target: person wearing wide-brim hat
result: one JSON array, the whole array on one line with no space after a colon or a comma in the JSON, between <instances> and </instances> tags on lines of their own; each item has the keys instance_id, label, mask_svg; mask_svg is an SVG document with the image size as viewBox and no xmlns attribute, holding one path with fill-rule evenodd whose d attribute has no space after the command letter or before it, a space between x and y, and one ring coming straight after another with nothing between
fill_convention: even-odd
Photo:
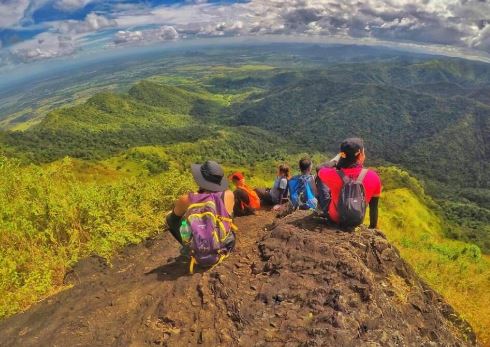
<instances>
[{"instance_id":1,"label":"person wearing wide-brim hat","mask_svg":"<svg viewBox=\"0 0 490 347\"><path fill-rule=\"evenodd\" d=\"M168 226L171 233L180 244L184 244L180 232L180 228L183 216L185 215L190 205L193 204L196 196L202 196L219 193L221 198L224 203L226 217L231 218L233 214L234 204L234 195L232 191L228 189L228 182L223 169L216 161L207 161L203 164L191 164L191 172L195 181L199 188L196 192L192 192L183 195L175 202L174 207L171 213L167 215L166 220Z\"/></svg>"}]
</instances>

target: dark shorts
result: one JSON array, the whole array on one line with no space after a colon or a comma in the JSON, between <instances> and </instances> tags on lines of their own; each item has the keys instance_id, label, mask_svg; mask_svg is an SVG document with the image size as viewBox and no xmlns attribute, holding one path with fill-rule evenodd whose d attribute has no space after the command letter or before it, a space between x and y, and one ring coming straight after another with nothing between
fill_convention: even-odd
<instances>
[{"instance_id":1,"label":"dark shorts","mask_svg":"<svg viewBox=\"0 0 490 347\"><path fill-rule=\"evenodd\" d=\"M254 214L255 210L249 206L250 202L250 199L246 191L242 189L236 189L234 192L235 201L234 208L234 215L237 216L243 216L250 215Z\"/></svg>"},{"instance_id":2,"label":"dark shorts","mask_svg":"<svg viewBox=\"0 0 490 347\"><path fill-rule=\"evenodd\" d=\"M276 203L274 202L270 192L270 189L260 188L256 188L255 191L259 197L261 201L261 204L270 206L274 206Z\"/></svg>"}]
</instances>

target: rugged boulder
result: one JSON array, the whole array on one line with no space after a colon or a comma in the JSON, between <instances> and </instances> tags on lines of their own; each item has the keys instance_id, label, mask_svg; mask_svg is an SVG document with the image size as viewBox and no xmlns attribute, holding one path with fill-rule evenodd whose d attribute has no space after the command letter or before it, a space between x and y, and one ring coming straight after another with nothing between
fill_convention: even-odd
<instances>
[{"instance_id":1,"label":"rugged boulder","mask_svg":"<svg viewBox=\"0 0 490 347\"><path fill-rule=\"evenodd\" d=\"M258 291L257 300L250 304L255 312L266 316L281 342L292 342L307 346L464 346L476 344L475 336L470 326L458 316L442 297L425 284L401 258L396 248L389 243L381 232L365 229L353 233L349 233L327 228L315 218L295 213L281 221L265 235L259 245L262 261L258 267L264 279ZM257 321L257 317L251 317L251 321Z\"/></svg>"},{"instance_id":2,"label":"rugged boulder","mask_svg":"<svg viewBox=\"0 0 490 347\"><path fill-rule=\"evenodd\" d=\"M364 229L350 234L330 228L321 220L300 212L270 223L273 219L270 213L261 212L257 215L238 219L239 232L236 252L216 268L189 275L187 263L180 257L175 243L166 232L141 245L130 247L114 259L110 268L95 258L79 264L66 279L75 286L23 312L0 323L0 340L3 346L300 346L475 346L477 342L471 327L436 293L419 279L381 232Z\"/></svg>"}]
</instances>

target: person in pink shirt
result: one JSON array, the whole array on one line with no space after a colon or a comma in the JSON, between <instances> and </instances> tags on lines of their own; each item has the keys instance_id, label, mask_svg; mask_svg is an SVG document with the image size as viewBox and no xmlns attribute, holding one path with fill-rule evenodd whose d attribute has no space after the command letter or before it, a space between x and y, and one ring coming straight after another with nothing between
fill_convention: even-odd
<instances>
[{"instance_id":1,"label":"person in pink shirt","mask_svg":"<svg viewBox=\"0 0 490 347\"><path fill-rule=\"evenodd\" d=\"M331 161L331 165L325 165L319 168L318 175L320 180L330 191L331 199L328 208L328 219L337 224L339 223L338 202L343 183L342 179L337 170L341 170L344 174L352 179L357 179L362 170L366 155L363 140L359 138L348 138L341 143L339 155ZM370 221L369 228L377 228L378 222L378 206L379 198L381 194L382 186L380 178L375 171L369 169L366 174L362 182L365 192L366 203L369 204L369 209Z\"/></svg>"}]
</instances>

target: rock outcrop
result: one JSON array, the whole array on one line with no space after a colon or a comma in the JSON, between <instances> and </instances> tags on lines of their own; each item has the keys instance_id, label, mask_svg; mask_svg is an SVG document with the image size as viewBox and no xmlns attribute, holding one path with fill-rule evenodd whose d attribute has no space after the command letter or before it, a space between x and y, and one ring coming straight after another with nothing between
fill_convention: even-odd
<instances>
[{"instance_id":1,"label":"rock outcrop","mask_svg":"<svg viewBox=\"0 0 490 347\"><path fill-rule=\"evenodd\" d=\"M293 341L306 346L468 346L476 344L475 336L470 326L458 316L450 306L418 277L381 232L365 229L351 234L326 228L312 217L296 214L284 219L265 235L259 246L263 263L258 267L268 276L259 290L258 301L254 302L255 310L272 314L271 322L276 326L283 342Z\"/></svg>"},{"instance_id":2,"label":"rock outcrop","mask_svg":"<svg viewBox=\"0 0 490 347\"><path fill-rule=\"evenodd\" d=\"M364 229L358 232L346 233L328 227L320 219L298 212L268 225L273 219L270 213L260 212L258 216L240 218L237 222L240 228L236 252L216 268L189 276L187 264L180 257L175 243L168 234L163 234L141 245L131 247L114 259L110 268L95 260L82 262L69 277L74 287L47 300L22 313L0 323L0 340L3 346L306 346L476 346L477 342L471 327L436 293L419 279L381 232Z\"/></svg>"}]
</instances>

